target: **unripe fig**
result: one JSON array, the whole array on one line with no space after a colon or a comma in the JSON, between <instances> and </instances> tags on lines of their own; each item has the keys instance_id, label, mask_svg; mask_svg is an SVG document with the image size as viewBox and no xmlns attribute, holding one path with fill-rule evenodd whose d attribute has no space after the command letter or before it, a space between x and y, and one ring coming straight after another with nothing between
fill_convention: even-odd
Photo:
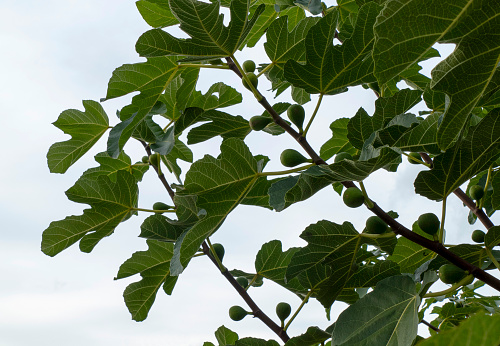
<instances>
[{"instance_id":1,"label":"unripe fig","mask_svg":"<svg viewBox=\"0 0 500 346\"><path fill-rule=\"evenodd\" d=\"M150 155L149 160L149 161L153 166L158 167L160 162L160 154L158 153L154 153Z\"/></svg>"},{"instance_id":2,"label":"unripe fig","mask_svg":"<svg viewBox=\"0 0 500 346\"><path fill-rule=\"evenodd\" d=\"M249 283L247 278L243 277L239 277L237 278L236 279L236 280L240 285L241 286L244 288L246 288L247 287Z\"/></svg>"},{"instance_id":3,"label":"unripe fig","mask_svg":"<svg viewBox=\"0 0 500 346\"><path fill-rule=\"evenodd\" d=\"M256 88L258 84L258 79L256 75L252 72L250 72L246 74L246 75L250 81L252 85ZM246 79L242 79L242 82L245 87L250 90L251 90L251 88L247 82Z\"/></svg>"},{"instance_id":4,"label":"unripe fig","mask_svg":"<svg viewBox=\"0 0 500 346\"><path fill-rule=\"evenodd\" d=\"M247 60L243 62L242 67L244 71L244 72L248 73L250 72L254 72L256 68L256 65L254 61L250 60Z\"/></svg>"},{"instance_id":5,"label":"unripe fig","mask_svg":"<svg viewBox=\"0 0 500 346\"><path fill-rule=\"evenodd\" d=\"M372 234L381 234L387 231L387 225L380 217L376 216L370 216L366 221L365 233Z\"/></svg>"},{"instance_id":6,"label":"unripe fig","mask_svg":"<svg viewBox=\"0 0 500 346\"><path fill-rule=\"evenodd\" d=\"M469 190L469 194L473 200L480 200L484 195L484 190L482 186L478 185L472 185Z\"/></svg>"},{"instance_id":7,"label":"unripe fig","mask_svg":"<svg viewBox=\"0 0 500 346\"><path fill-rule=\"evenodd\" d=\"M287 149L282 152L280 156L280 160L283 165L287 167L294 167L300 164L307 162L312 162L301 154L297 151L292 149Z\"/></svg>"},{"instance_id":8,"label":"unripe fig","mask_svg":"<svg viewBox=\"0 0 500 346\"><path fill-rule=\"evenodd\" d=\"M452 264L443 264L439 269L439 276L442 282L448 284L453 284L463 279L467 274L466 272Z\"/></svg>"},{"instance_id":9,"label":"unripe fig","mask_svg":"<svg viewBox=\"0 0 500 346\"><path fill-rule=\"evenodd\" d=\"M229 310L229 315L231 319L235 321L239 321L243 319L244 317L248 315L248 312L240 306L232 306Z\"/></svg>"},{"instance_id":10,"label":"unripe fig","mask_svg":"<svg viewBox=\"0 0 500 346\"><path fill-rule=\"evenodd\" d=\"M411 152L408 156L408 162L412 164L418 164L422 163L422 160L420 154L416 152Z\"/></svg>"},{"instance_id":11,"label":"unripe fig","mask_svg":"<svg viewBox=\"0 0 500 346\"><path fill-rule=\"evenodd\" d=\"M222 244L218 243L214 243L212 246L215 251L215 253L219 260L222 262L223 256L224 258L225 250Z\"/></svg>"},{"instance_id":12,"label":"unripe fig","mask_svg":"<svg viewBox=\"0 0 500 346\"><path fill-rule=\"evenodd\" d=\"M345 159L351 160L353 159L352 155L346 152L341 152L337 154L336 155L334 161L336 163L341 161Z\"/></svg>"},{"instance_id":13,"label":"unripe fig","mask_svg":"<svg viewBox=\"0 0 500 346\"><path fill-rule=\"evenodd\" d=\"M249 124L253 131L259 131L263 130L266 126L272 122L273 122L273 119L269 117L263 116L254 116L249 120Z\"/></svg>"},{"instance_id":14,"label":"unripe fig","mask_svg":"<svg viewBox=\"0 0 500 346\"><path fill-rule=\"evenodd\" d=\"M281 302L277 304L276 309L276 313L280 320L283 321L290 315L291 311L291 307L288 303L284 302Z\"/></svg>"},{"instance_id":15,"label":"unripe fig","mask_svg":"<svg viewBox=\"0 0 500 346\"><path fill-rule=\"evenodd\" d=\"M157 202L153 204L153 210L162 210L160 211L167 210L173 208L173 207L166 204L162 202Z\"/></svg>"},{"instance_id":16,"label":"unripe fig","mask_svg":"<svg viewBox=\"0 0 500 346\"><path fill-rule=\"evenodd\" d=\"M360 190L356 187L349 187L344 191L343 196L343 200L345 204L349 207L354 208L356 208L360 206L364 203L364 196L361 190Z\"/></svg>"},{"instance_id":17,"label":"unripe fig","mask_svg":"<svg viewBox=\"0 0 500 346\"><path fill-rule=\"evenodd\" d=\"M147 156L143 156L141 160L143 163L148 164L149 162L149 157Z\"/></svg>"},{"instance_id":18,"label":"unripe fig","mask_svg":"<svg viewBox=\"0 0 500 346\"><path fill-rule=\"evenodd\" d=\"M305 111L303 107L298 104L294 104L289 107L287 111L287 115L290 120L293 124L297 126L297 127L302 133L303 127L303 125L305 117Z\"/></svg>"},{"instance_id":19,"label":"unripe fig","mask_svg":"<svg viewBox=\"0 0 500 346\"><path fill-rule=\"evenodd\" d=\"M479 243L483 243L485 239L485 232L484 232L481 230L474 230L472 233L471 237L474 242Z\"/></svg>"},{"instance_id":20,"label":"unripe fig","mask_svg":"<svg viewBox=\"0 0 500 346\"><path fill-rule=\"evenodd\" d=\"M421 215L420 215L417 222L421 230L426 233L430 235L435 235L438 231L440 227L440 222L438 218L435 214L431 213L426 213Z\"/></svg>"}]
</instances>

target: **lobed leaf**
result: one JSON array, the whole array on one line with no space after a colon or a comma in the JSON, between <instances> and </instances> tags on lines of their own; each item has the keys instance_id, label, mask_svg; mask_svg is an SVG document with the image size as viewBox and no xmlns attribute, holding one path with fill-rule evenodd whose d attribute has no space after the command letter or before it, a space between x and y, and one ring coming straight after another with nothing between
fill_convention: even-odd
<instances>
[{"instance_id":1,"label":"lobed leaf","mask_svg":"<svg viewBox=\"0 0 500 346\"><path fill-rule=\"evenodd\" d=\"M223 26L223 15L219 14L220 2L207 3L194 0L169 0L170 9L180 22L180 29L191 37L187 39L179 39L160 29L153 29L143 34L136 43L136 50L142 56L147 57L175 55L205 59L211 59L232 56L244 41L265 7L264 5L259 6L255 11L251 19L249 20L250 0L232 0L230 6L231 20L228 27Z\"/></svg>"},{"instance_id":2,"label":"lobed leaf","mask_svg":"<svg viewBox=\"0 0 500 346\"><path fill-rule=\"evenodd\" d=\"M334 10L321 19L307 34L306 47L306 64L302 65L295 61L291 60L285 64L285 79L295 86L303 88L307 93L336 94L347 91L347 87L376 81L373 75L373 61L370 54L374 42L373 27L376 18L381 8L374 3L369 3L359 9L353 33L342 45L333 45L338 19L338 11Z\"/></svg>"},{"instance_id":3,"label":"lobed leaf","mask_svg":"<svg viewBox=\"0 0 500 346\"><path fill-rule=\"evenodd\" d=\"M121 265L115 280L131 276L137 274L141 274L141 280L132 284L128 285L124 292L124 300L134 321L142 321L146 319L149 311L154 302L158 290L163 285L165 292L170 295L176 282L177 278L170 275L170 263L173 253L173 244L155 240L147 240L148 250L135 252L132 256Z\"/></svg>"},{"instance_id":4,"label":"lobed leaf","mask_svg":"<svg viewBox=\"0 0 500 346\"><path fill-rule=\"evenodd\" d=\"M500 108L492 111L481 120L479 124L469 130L468 135L462 140L456 143L454 147L434 159L433 168L431 171L421 171L414 182L415 192L432 200L441 200L447 196L472 177L485 169L498 158L500 145L500 115Z\"/></svg>"},{"instance_id":5,"label":"lobed leaf","mask_svg":"<svg viewBox=\"0 0 500 346\"><path fill-rule=\"evenodd\" d=\"M79 248L84 252L90 252L101 239L112 234L119 223L129 218L137 205L138 197L137 181L132 175L124 171L117 171L115 183L106 175L102 175L95 179L81 178L65 193L70 200L79 203L89 204L92 209L86 209L81 216L68 216L63 220L51 222L48 228L43 232L41 248L44 253L50 256L54 256L81 239Z\"/></svg>"},{"instance_id":6,"label":"lobed leaf","mask_svg":"<svg viewBox=\"0 0 500 346\"><path fill-rule=\"evenodd\" d=\"M109 127L109 120L104 110L100 104L94 101L86 100L82 102L86 112L84 112L74 109L63 111L53 125L60 129L65 133L71 135L71 139L67 141L54 143L49 149L47 156L47 161L50 172L55 173L65 173L67 169L86 153L99 139L105 133Z\"/></svg>"}]
</instances>

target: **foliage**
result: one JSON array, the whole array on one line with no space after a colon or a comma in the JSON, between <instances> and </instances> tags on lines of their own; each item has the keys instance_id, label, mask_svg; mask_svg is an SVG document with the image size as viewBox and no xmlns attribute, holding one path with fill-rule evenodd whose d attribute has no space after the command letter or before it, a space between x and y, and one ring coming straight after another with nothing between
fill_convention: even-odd
<instances>
[{"instance_id":1,"label":"foliage","mask_svg":"<svg viewBox=\"0 0 500 346\"><path fill-rule=\"evenodd\" d=\"M247 312L262 321L286 345L469 345L498 345L499 297L482 295L475 291L485 284L500 291L500 281L486 271L500 270L500 229L488 218L500 208L500 39L500 7L487 0L338 0L336 5L300 0L224 0L208 2L193 0L138 0L137 7L144 20L153 27L138 39L135 50L147 61L118 67L111 76L105 100L137 93L118 113L120 122L111 126L102 106L97 101L83 101L84 112L72 109L63 111L54 125L73 138L52 145L46 157L52 173L64 173L109 130L106 151L95 156L98 166L87 170L65 194L71 201L90 205L82 214L55 221L43 232L42 251L52 257L77 242L83 252L91 252L104 237L110 236L119 225L138 213L150 213L139 230L149 249L136 252L120 266L116 280L139 274L141 278L127 287L123 296L134 321L146 319L160 288L169 295L194 256L204 256L215 265L248 305L239 321ZM299 235L307 244L300 248L283 249L279 239L265 243L256 255L254 274L225 268L222 245L210 243L210 237L222 227L228 215L241 204L281 211L331 186L340 194L345 187L360 194L354 206L364 205L377 216L378 231L358 230L351 223L320 220L310 225ZM442 201L443 215L434 221L432 232L422 230L417 222L406 227L397 221L397 212L385 212L367 192L362 181L381 168L396 175L403 156L412 156L413 162L425 166L414 181L415 193L434 201ZM372 90L378 96L372 116L363 107L349 117L332 120L332 138L323 138L321 148L312 148L308 140L313 119L330 113L320 106L325 97L346 92L356 85ZM453 193L470 209L468 222L481 221L487 231L481 244L445 244L446 201ZM264 112L249 124L249 118L221 110L244 101L238 89L215 80L205 95L196 89L201 69L219 69L220 75L236 73L254 96L244 102L260 102ZM281 326L263 312L251 298L251 292L270 280L300 297L302 304L287 320L289 312L281 314ZM296 139L308 158L291 148L283 153L296 155L281 162L292 169L271 172L265 168L269 158L252 152L245 140L254 129L267 133L270 146L286 133ZM329 314L336 300L350 304L326 331L312 325L304 334L290 337L286 330L309 300L317 299ZM283 102L272 106L257 87L256 78L269 78L276 96L288 91L298 105L317 97L315 111L308 115L292 116L292 124L280 117L291 105ZM160 210L139 207L139 181L154 177L165 190L157 199L172 198L172 209L162 202ZM218 345L280 345L277 341L240 336L222 325L215 333ZM255 81L248 61L244 70L234 55L262 41L269 60L259 62ZM445 291L429 292L438 279L437 271L448 263L458 267L464 274ZM436 65L430 78L420 73L420 62L439 55L436 43L455 43L455 51ZM206 155L193 163L192 145L220 136L223 140L217 157ZM131 139L142 143L149 159L130 158L124 150ZM485 194L474 201L459 188L465 184L481 187ZM427 325L432 336L425 340L417 335L419 322ZM409 111L423 99L427 108L418 116ZM178 25L188 38L176 37L170 27ZM431 312L439 316L429 323L423 318ZM176 160L182 160L189 169L184 173ZM159 116L168 121L166 128L157 123ZM231 16L225 26L222 12ZM403 80L410 88L401 88Z\"/></svg>"}]
</instances>

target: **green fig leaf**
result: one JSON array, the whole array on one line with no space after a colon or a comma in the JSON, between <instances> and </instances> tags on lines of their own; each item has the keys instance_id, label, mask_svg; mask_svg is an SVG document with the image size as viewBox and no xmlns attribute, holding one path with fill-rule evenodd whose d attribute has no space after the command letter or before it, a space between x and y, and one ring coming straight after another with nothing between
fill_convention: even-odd
<instances>
[{"instance_id":1,"label":"green fig leaf","mask_svg":"<svg viewBox=\"0 0 500 346\"><path fill-rule=\"evenodd\" d=\"M61 113L57 120L52 124L73 137L69 140L53 144L49 149L47 156L48 167L51 173L63 173L89 150L109 128L109 120L104 110L100 104L94 101L87 100L83 102L85 113L75 109L69 109Z\"/></svg>"}]
</instances>

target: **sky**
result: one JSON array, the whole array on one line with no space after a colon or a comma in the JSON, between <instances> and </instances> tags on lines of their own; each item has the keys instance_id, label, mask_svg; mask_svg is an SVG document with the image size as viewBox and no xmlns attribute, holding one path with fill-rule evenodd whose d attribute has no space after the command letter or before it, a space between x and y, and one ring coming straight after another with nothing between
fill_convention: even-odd
<instances>
[{"instance_id":1,"label":"sky","mask_svg":"<svg viewBox=\"0 0 500 346\"><path fill-rule=\"evenodd\" d=\"M68 201L64 193L87 168L96 166L93 156L106 149L106 138L100 140L93 149L63 175L49 173L45 155L51 144L69 138L51 124L63 110L71 108L83 110L82 100L98 100L105 96L107 84L113 70L122 64L142 62L133 49L137 38L150 27L140 17L133 1L112 1L27 0L0 3L0 42L4 48L0 60L2 80L0 84L2 123L0 141L3 167L0 171L1 192L0 213L2 227L0 238L0 346L57 345L202 345L204 341L216 342L213 333L222 324L241 335L277 339L258 319L246 318L241 322L230 321L227 311L233 305L245 304L207 258L195 258L179 279L171 297L160 291L146 321L140 323L133 321L123 301L122 293L127 285L140 279L136 277L113 281L119 267L133 252L147 249L144 240L137 237L144 215L136 216L118 227L114 235L105 239L89 254L82 253L75 245L51 259L40 251L41 234L50 222L81 213L85 206ZM298 237L305 227L322 219L340 223L348 219L359 231L370 214L365 210L347 208L333 191L325 189L306 202L293 206L280 213L247 206L237 208L211 240L226 245L226 267L254 271L255 256L263 243L280 238L284 248L306 245ZM402 223L409 226L424 212L440 213L440 205L413 194L413 181L421 168L403 162L396 175L378 171L365 182L368 191L385 210L397 210ZM359 87L346 94L328 97L311 129L311 145L317 149L331 135L328 125L337 118L354 115L361 105L371 114L375 95ZM244 105L232 107L230 111L248 118L263 111L230 71L212 73L203 71L197 88L205 92L213 82L220 81L237 87L244 97ZM269 170L280 170L279 155L284 148L299 149L293 140L284 136L277 138L253 132L247 142L253 154L265 153L270 156ZM334 303L331 322L327 321L322 306L312 299L289 329L289 335L299 335L313 324L326 329L346 306L342 303ZM481 225L470 226L466 224L467 211L456 198L449 198L447 225L449 242L470 242L470 232ZM281 301L289 302L294 310L300 303L296 296L267 281L263 287L250 290L251 297L274 319L274 306ZM165 199L165 192L150 172L140 185L140 207L149 208L154 202ZM193 147L196 160L207 154L218 155L220 140L215 139ZM125 97L102 103L113 124L117 124L114 113L131 99ZM258 63L268 62L261 46L248 52L240 52L236 57L241 61L251 58ZM125 150L137 160L144 154L136 144L130 143ZM312 112L316 100L313 96L313 101L305 106L307 113ZM265 90L271 86L261 79L258 84ZM424 65L426 72L437 60L433 59ZM443 47L442 52L449 53L451 47ZM286 96L275 101L290 101ZM271 92L266 92L267 99L272 100Z\"/></svg>"}]
</instances>

